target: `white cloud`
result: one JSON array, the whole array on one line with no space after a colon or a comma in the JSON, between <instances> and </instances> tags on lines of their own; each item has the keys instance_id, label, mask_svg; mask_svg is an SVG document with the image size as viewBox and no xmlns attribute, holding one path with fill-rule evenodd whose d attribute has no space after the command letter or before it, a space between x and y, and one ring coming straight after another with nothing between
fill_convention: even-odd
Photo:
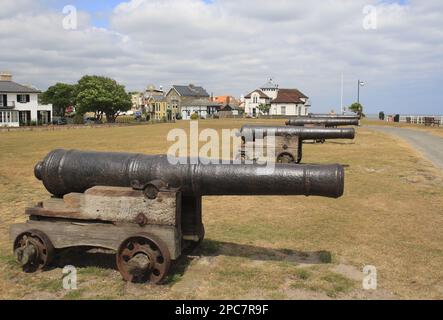
<instances>
[{"instance_id":1,"label":"white cloud","mask_svg":"<svg viewBox=\"0 0 443 320\"><path fill-rule=\"evenodd\" d=\"M331 0L323 1L264 1L215 1L209 4L199 0L133 0L118 5L111 14L109 29L93 28L89 14L80 11L79 31L66 31L61 26L63 14L47 9L33 7L29 10L19 10L19 6L33 2L22 0L7 1L0 17L0 45L10 49L0 51L1 69L11 70L19 81L35 83L43 88L57 81L76 81L83 74L92 73L108 75L127 85L128 89L142 89L147 83L167 84L197 82L217 94L231 93L238 95L253 89L271 75L284 87L297 87L311 96L315 106L322 111L338 104L340 72L345 72L347 100L352 103L355 89L354 83L360 77L369 84L363 89L362 98L370 108L383 108L387 110L395 101L412 108L418 98L410 89L401 95L401 87L418 88L441 77L443 66L443 3L437 0L410 1L408 5L392 4L366 0L346 1ZM377 30L364 30L362 26L364 5L377 5L378 25ZM433 99L440 99L441 95L434 94Z\"/></svg>"}]
</instances>

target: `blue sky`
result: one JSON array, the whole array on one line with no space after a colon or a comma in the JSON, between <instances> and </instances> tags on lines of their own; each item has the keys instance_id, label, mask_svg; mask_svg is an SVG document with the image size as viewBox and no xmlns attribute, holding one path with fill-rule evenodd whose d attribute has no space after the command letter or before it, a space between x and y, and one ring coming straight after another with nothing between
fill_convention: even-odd
<instances>
[{"instance_id":1,"label":"blue sky","mask_svg":"<svg viewBox=\"0 0 443 320\"><path fill-rule=\"evenodd\" d=\"M239 95L249 93L271 77L282 87L297 87L311 98L314 112L323 112L340 108L340 74L344 73L344 101L346 106L355 101L357 78L367 82L361 90L361 100L367 112L443 114L443 90L439 89L443 81L443 2L439 0L382 1L372 0L335 1L309 0L288 1L282 0L217 0L213 1L191 0L148 0L137 2L139 6L123 6L117 11L112 10L122 1L116 0L43 0L37 4L32 0L3 0L0 15L0 43L9 48L0 52L1 68L11 71L18 82L33 84L43 90L57 82L75 83L83 74L97 74L109 76L124 84L128 90L141 90L149 84L167 87L173 84L197 83L217 95ZM62 9L66 5L74 5L78 11L88 13L92 21L80 20L78 30L68 31L61 27L63 18ZM378 26L376 30L362 30L363 7L369 4L377 7Z\"/></svg>"},{"instance_id":2,"label":"blue sky","mask_svg":"<svg viewBox=\"0 0 443 320\"><path fill-rule=\"evenodd\" d=\"M77 9L81 11L85 11L91 14L92 22L95 26L100 27L108 27L109 23L108 19L111 12L117 5L124 1L118 0L75 0L61 1L59 0L52 4L53 8L61 11L64 6L69 5L74 5Z\"/></svg>"}]
</instances>

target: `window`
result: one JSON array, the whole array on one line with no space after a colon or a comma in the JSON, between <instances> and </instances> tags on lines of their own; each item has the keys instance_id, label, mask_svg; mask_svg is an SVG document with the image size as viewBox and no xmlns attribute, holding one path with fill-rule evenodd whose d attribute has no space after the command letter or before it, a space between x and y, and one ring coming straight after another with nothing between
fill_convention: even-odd
<instances>
[{"instance_id":1,"label":"window","mask_svg":"<svg viewBox=\"0 0 443 320\"><path fill-rule=\"evenodd\" d=\"M253 96L253 103L258 103L258 97L257 96Z\"/></svg>"},{"instance_id":2,"label":"window","mask_svg":"<svg viewBox=\"0 0 443 320\"><path fill-rule=\"evenodd\" d=\"M19 94L21 95L17 95L17 102L22 103L26 103L30 102L30 95L28 94Z\"/></svg>"},{"instance_id":3,"label":"window","mask_svg":"<svg viewBox=\"0 0 443 320\"><path fill-rule=\"evenodd\" d=\"M286 115L286 106L281 106L281 115Z\"/></svg>"}]
</instances>

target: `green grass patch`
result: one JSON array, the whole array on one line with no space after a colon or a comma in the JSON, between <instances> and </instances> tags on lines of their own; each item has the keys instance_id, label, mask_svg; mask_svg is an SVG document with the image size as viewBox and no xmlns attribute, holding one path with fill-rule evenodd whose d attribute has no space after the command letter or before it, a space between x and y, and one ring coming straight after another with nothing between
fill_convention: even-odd
<instances>
[{"instance_id":1,"label":"green grass patch","mask_svg":"<svg viewBox=\"0 0 443 320\"><path fill-rule=\"evenodd\" d=\"M298 278L303 280L307 280L312 274L311 272L305 269L297 269L296 273Z\"/></svg>"},{"instance_id":2,"label":"green grass patch","mask_svg":"<svg viewBox=\"0 0 443 320\"><path fill-rule=\"evenodd\" d=\"M106 269L98 267L92 266L93 267L78 268L78 275L88 276L92 276L103 277L109 275L110 271L109 269Z\"/></svg>"},{"instance_id":3,"label":"green grass patch","mask_svg":"<svg viewBox=\"0 0 443 320\"><path fill-rule=\"evenodd\" d=\"M83 289L77 289L73 290L70 290L64 295L63 299L68 300L79 300L81 299L83 294L85 290Z\"/></svg>"},{"instance_id":4,"label":"green grass patch","mask_svg":"<svg viewBox=\"0 0 443 320\"><path fill-rule=\"evenodd\" d=\"M37 285L36 285L39 290L46 291L51 293L55 293L58 292L63 289L63 280L61 279L45 279L37 283Z\"/></svg>"}]
</instances>

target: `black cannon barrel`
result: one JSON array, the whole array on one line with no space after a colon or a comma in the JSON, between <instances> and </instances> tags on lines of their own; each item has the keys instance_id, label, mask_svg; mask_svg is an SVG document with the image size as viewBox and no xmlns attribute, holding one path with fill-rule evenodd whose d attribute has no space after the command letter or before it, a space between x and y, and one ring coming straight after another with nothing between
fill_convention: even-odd
<instances>
[{"instance_id":1,"label":"black cannon barrel","mask_svg":"<svg viewBox=\"0 0 443 320\"><path fill-rule=\"evenodd\" d=\"M311 127L283 126L271 126L249 125L244 125L240 130L240 135L245 138L254 140L257 137L264 137L270 134L277 136L298 136L301 140L330 139L354 139L355 135L355 128L333 128Z\"/></svg>"},{"instance_id":2,"label":"black cannon barrel","mask_svg":"<svg viewBox=\"0 0 443 320\"><path fill-rule=\"evenodd\" d=\"M313 195L338 198L343 194L344 184L344 168L340 165L305 165L275 164L274 168L256 164L203 164L201 160L195 164L171 164L166 155L152 155L121 153L106 153L59 149L51 152L40 162L35 166L35 176L42 181L47 190L55 196L61 196L73 192L83 192L89 188L98 185L130 187L134 181L144 184L154 180L161 180L167 183L172 187L180 187L183 195Z\"/></svg>"},{"instance_id":3,"label":"black cannon barrel","mask_svg":"<svg viewBox=\"0 0 443 320\"><path fill-rule=\"evenodd\" d=\"M360 119L360 116L358 115L351 115L333 114L316 114L310 113L308 116L308 117L313 118L324 118L343 119Z\"/></svg>"},{"instance_id":4,"label":"black cannon barrel","mask_svg":"<svg viewBox=\"0 0 443 320\"><path fill-rule=\"evenodd\" d=\"M356 119L351 119L329 118L294 118L286 122L286 125L294 126L315 125L324 125L327 127L335 126L354 125L358 125L360 120Z\"/></svg>"}]
</instances>

